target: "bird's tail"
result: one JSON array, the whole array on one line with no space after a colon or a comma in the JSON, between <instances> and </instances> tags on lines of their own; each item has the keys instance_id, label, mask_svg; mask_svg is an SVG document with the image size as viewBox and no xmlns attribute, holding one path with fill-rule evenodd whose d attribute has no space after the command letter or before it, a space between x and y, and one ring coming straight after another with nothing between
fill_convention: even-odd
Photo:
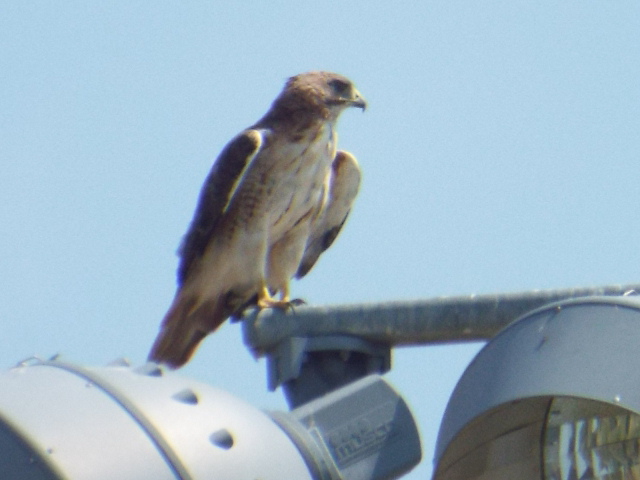
<instances>
[{"instance_id":1,"label":"bird's tail","mask_svg":"<svg viewBox=\"0 0 640 480\"><path fill-rule=\"evenodd\" d=\"M165 364L173 368L178 368L185 364L191 357L199 344L207 334L215 330L224 322L225 318L221 302L217 301L211 301L200 303L196 297L183 297L179 292L162 323L161 329L152 347L148 357L149 361Z\"/></svg>"}]
</instances>

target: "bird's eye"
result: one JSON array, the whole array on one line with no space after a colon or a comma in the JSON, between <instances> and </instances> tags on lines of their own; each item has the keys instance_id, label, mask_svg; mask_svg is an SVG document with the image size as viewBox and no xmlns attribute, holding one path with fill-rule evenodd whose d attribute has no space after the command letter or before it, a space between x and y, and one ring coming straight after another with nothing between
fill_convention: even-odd
<instances>
[{"instance_id":1,"label":"bird's eye","mask_svg":"<svg viewBox=\"0 0 640 480\"><path fill-rule=\"evenodd\" d=\"M328 84L335 92L341 94L345 92L348 88L349 87L349 83L343 80L339 79L336 78L329 81Z\"/></svg>"}]
</instances>

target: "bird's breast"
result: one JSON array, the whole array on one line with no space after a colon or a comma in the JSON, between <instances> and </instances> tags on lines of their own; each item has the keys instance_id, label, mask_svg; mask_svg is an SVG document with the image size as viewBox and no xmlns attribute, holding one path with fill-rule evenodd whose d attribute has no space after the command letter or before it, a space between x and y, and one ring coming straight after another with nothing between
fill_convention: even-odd
<instances>
[{"instance_id":1,"label":"bird's breast","mask_svg":"<svg viewBox=\"0 0 640 480\"><path fill-rule=\"evenodd\" d=\"M277 241L284 233L288 231L298 222L310 217L311 212L316 209L322 197L325 179L330 169L335 153L335 136L331 128L319 129L311 138L307 137L299 141L286 141L280 146L274 143L273 163L269 171L274 174L268 177L267 182L270 188L268 211L270 235L272 241Z\"/></svg>"}]
</instances>

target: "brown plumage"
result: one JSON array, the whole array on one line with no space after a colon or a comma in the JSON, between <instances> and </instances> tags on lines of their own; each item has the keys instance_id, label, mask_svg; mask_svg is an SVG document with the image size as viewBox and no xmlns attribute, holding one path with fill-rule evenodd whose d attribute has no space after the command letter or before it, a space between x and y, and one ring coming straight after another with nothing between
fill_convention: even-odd
<instances>
[{"instance_id":1,"label":"brown plumage","mask_svg":"<svg viewBox=\"0 0 640 480\"><path fill-rule=\"evenodd\" d=\"M161 330L149 354L150 360L177 367L187 362L202 339L217 328L230 316L240 316L247 306L286 308L290 305L289 282L293 276L300 278L307 274L319 257L332 243L345 221L357 193L360 181L360 170L354 157L350 153L336 150L335 124L340 113L349 106L365 108L365 101L349 80L341 75L327 72L309 72L291 78L263 118L237 136L222 150L204 184L193 220L179 251L178 291L161 325ZM279 293L279 301L271 296Z\"/></svg>"}]
</instances>

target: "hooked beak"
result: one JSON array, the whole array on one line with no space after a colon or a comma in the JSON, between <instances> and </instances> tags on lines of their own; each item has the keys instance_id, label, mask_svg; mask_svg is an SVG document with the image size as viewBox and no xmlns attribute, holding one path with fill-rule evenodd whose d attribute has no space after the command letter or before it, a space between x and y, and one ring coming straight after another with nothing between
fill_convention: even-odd
<instances>
[{"instance_id":1,"label":"hooked beak","mask_svg":"<svg viewBox=\"0 0 640 480\"><path fill-rule=\"evenodd\" d=\"M354 89L354 99L349 102L350 106L360 108L364 111L366 110L367 104L366 100L364 98L358 91Z\"/></svg>"},{"instance_id":2,"label":"hooked beak","mask_svg":"<svg viewBox=\"0 0 640 480\"><path fill-rule=\"evenodd\" d=\"M326 101L326 104L335 106L338 105L344 107L355 107L360 108L364 111L366 109L367 105L366 101L362 95L358 91L354 89L351 98L343 97L335 98L331 98Z\"/></svg>"}]
</instances>

